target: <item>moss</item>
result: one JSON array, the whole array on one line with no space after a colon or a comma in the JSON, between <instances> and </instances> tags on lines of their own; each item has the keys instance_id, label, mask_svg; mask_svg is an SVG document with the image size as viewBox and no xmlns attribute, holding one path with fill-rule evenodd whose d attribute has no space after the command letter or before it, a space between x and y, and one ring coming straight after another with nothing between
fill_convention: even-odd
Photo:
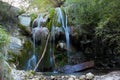
<instances>
[{"instance_id":1,"label":"moss","mask_svg":"<svg viewBox=\"0 0 120 80\"><path fill-rule=\"evenodd\" d=\"M9 41L9 37L7 33L1 28L2 26L0 24L0 50L1 48L2 47L8 44L10 40Z\"/></svg>"},{"instance_id":2,"label":"moss","mask_svg":"<svg viewBox=\"0 0 120 80\"><path fill-rule=\"evenodd\" d=\"M50 31L53 25L54 20L55 10L56 9L52 8L49 13L49 18L47 22L47 27Z\"/></svg>"},{"instance_id":3,"label":"moss","mask_svg":"<svg viewBox=\"0 0 120 80\"><path fill-rule=\"evenodd\" d=\"M32 25L32 23L35 19L37 16L37 14L33 13L30 15L31 19L31 25ZM32 27L32 26L31 26L31 27Z\"/></svg>"},{"instance_id":4,"label":"moss","mask_svg":"<svg viewBox=\"0 0 120 80\"><path fill-rule=\"evenodd\" d=\"M67 64L68 63L67 60L67 56L66 52L57 51L56 49L55 54L55 59L57 67L61 67Z\"/></svg>"},{"instance_id":5,"label":"moss","mask_svg":"<svg viewBox=\"0 0 120 80\"><path fill-rule=\"evenodd\" d=\"M27 61L30 57L33 50L33 47L30 41L28 40L26 40L21 51L20 55L18 55L17 59L17 63L19 63L19 65L17 65L17 68L20 69L25 69Z\"/></svg>"},{"instance_id":6,"label":"moss","mask_svg":"<svg viewBox=\"0 0 120 80\"><path fill-rule=\"evenodd\" d=\"M19 30L21 34L26 36L30 36L31 32L30 28L22 25L20 24L18 24L18 27L21 29Z\"/></svg>"}]
</instances>

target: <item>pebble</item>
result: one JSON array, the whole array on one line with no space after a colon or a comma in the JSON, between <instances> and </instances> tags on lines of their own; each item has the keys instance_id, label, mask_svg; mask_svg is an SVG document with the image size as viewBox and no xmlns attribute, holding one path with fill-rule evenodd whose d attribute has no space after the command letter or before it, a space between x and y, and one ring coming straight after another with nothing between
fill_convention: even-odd
<instances>
[{"instance_id":1,"label":"pebble","mask_svg":"<svg viewBox=\"0 0 120 80\"><path fill-rule=\"evenodd\" d=\"M94 78L94 74L93 74L90 72L86 74L86 79L92 80Z\"/></svg>"},{"instance_id":2,"label":"pebble","mask_svg":"<svg viewBox=\"0 0 120 80\"><path fill-rule=\"evenodd\" d=\"M14 72L14 75L22 77L21 78L21 80L88 80L86 79L90 80L94 78L94 74L93 74L90 72L85 75L81 75L79 78L79 76L71 75L65 75L59 76L61 75L53 76L54 75L49 76L45 76L41 74L37 75L34 75L29 72L22 71L16 70L12 71Z\"/></svg>"},{"instance_id":3,"label":"pebble","mask_svg":"<svg viewBox=\"0 0 120 80\"><path fill-rule=\"evenodd\" d=\"M76 78L76 76L74 75L70 75L70 77Z\"/></svg>"},{"instance_id":4,"label":"pebble","mask_svg":"<svg viewBox=\"0 0 120 80\"><path fill-rule=\"evenodd\" d=\"M73 77L69 77L68 80L74 80L74 78Z\"/></svg>"},{"instance_id":5,"label":"pebble","mask_svg":"<svg viewBox=\"0 0 120 80\"><path fill-rule=\"evenodd\" d=\"M82 75L78 78L81 80L86 80L86 76L84 75Z\"/></svg>"}]
</instances>

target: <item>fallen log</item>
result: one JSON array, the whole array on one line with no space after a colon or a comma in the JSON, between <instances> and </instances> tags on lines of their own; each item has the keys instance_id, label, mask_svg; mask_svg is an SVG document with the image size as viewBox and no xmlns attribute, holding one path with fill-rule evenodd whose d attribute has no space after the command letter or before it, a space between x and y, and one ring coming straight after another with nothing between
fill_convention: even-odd
<instances>
[{"instance_id":1,"label":"fallen log","mask_svg":"<svg viewBox=\"0 0 120 80\"><path fill-rule=\"evenodd\" d=\"M94 61L88 61L86 62L74 65L66 65L58 69L59 72L66 73L72 73L84 70L90 68L94 67Z\"/></svg>"}]
</instances>

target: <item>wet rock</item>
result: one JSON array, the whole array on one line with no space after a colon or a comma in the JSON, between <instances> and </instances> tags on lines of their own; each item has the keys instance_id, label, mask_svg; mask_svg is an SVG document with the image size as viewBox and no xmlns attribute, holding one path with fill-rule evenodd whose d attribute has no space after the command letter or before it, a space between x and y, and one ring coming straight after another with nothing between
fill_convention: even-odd
<instances>
[{"instance_id":1,"label":"wet rock","mask_svg":"<svg viewBox=\"0 0 120 80\"><path fill-rule=\"evenodd\" d=\"M33 37L35 36L36 41L38 41L42 39L42 38L45 39L46 39L48 34L49 34L49 32L48 28L44 27L37 27L32 29L32 33Z\"/></svg>"},{"instance_id":2,"label":"wet rock","mask_svg":"<svg viewBox=\"0 0 120 80\"><path fill-rule=\"evenodd\" d=\"M58 36L62 33L64 33L63 29L60 27L55 27L54 31L56 36Z\"/></svg>"},{"instance_id":3,"label":"wet rock","mask_svg":"<svg viewBox=\"0 0 120 80\"><path fill-rule=\"evenodd\" d=\"M47 14L39 14L36 19L34 19L32 26L32 28L39 27L40 27L44 26L47 20L49 15ZM44 16L46 17L43 17Z\"/></svg>"}]
</instances>

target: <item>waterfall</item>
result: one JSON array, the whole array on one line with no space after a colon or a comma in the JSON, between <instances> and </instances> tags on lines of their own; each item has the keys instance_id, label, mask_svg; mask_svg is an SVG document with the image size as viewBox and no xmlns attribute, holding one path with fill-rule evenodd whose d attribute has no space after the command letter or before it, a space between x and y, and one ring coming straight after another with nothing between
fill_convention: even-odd
<instances>
[{"instance_id":1,"label":"waterfall","mask_svg":"<svg viewBox=\"0 0 120 80\"><path fill-rule=\"evenodd\" d=\"M50 61L51 65L55 65L52 63L54 62L53 57L54 52L53 47L54 49L54 45L55 41L54 43L55 39L55 34L54 30L55 32L55 28L56 27L52 26L52 29L51 33L52 37L51 38L52 42L50 44Z\"/></svg>"},{"instance_id":2,"label":"waterfall","mask_svg":"<svg viewBox=\"0 0 120 80\"><path fill-rule=\"evenodd\" d=\"M58 17L58 23L59 21L62 25L63 30L64 28L66 40L67 50L67 56L69 59L70 54L69 51L70 47L70 43L69 30L67 23L67 15L63 13L62 9L60 8L56 8L56 12Z\"/></svg>"},{"instance_id":3,"label":"waterfall","mask_svg":"<svg viewBox=\"0 0 120 80\"><path fill-rule=\"evenodd\" d=\"M27 70L33 70L35 67L37 63L37 59L35 54L33 54L31 58L28 60L27 65Z\"/></svg>"},{"instance_id":4,"label":"waterfall","mask_svg":"<svg viewBox=\"0 0 120 80\"><path fill-rule=\"evenodd\" d=\"M50 62L52 66L53 70L53 73L57 73L56 69L55 58L54 53L55 55L55 49L54 51L55 45L55 26L53 24L51 34L52 35L51 40L53 42L50 42Z\"/></svg>"},{"instance_id":5,"label":"waterfall","mask_svg":"<svg viewBox=\"0 0 120 80\"><path fill-rule=\"evenodd\" d=\"M39 30L40 30L42 19L43 21L43 16L41 14L39 15L38 16L33 22L33 23L34 24L36 21L38 25L36 26L38 27L33 28L34 25L33 25L32 26L33 30L32 28L33 40L33 53L29 60L28 59L27 66L27 70L33 70L35 67L37 63L37 62L36 49L35 51L36 47L36 39L37 39L36 35L38 31Z\"/></svg>"}]
</instances>

